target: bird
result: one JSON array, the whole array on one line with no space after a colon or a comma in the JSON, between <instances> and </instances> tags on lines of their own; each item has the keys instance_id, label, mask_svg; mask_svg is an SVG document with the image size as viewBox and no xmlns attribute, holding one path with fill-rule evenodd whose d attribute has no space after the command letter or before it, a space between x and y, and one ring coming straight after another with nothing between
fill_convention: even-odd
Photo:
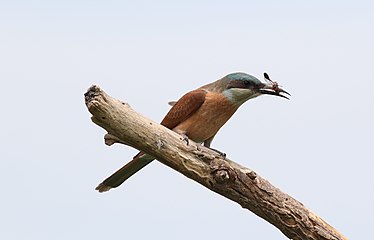
<instances>
[{"instance_id":1,"label":"bird","mask_svg":"<svg viewBox=\"0 0 374 240\"><path fill-rule=\"evenodd\" d=\"M278 83L270 79L268 74L264 73L265 84L257 78L249 74L241 72L236 72L227 75L220 79L191 91L182 96L178 101L169 103L172 107L161 122L161 125L174 131L183 136L183 139L187 141L191 140L204 146L210 148L213 139L222 126L226 123L242 104L249 100L262 95L273 95L289 99L286 95L291 95L278 86ZM154 157L140 151L133 159L102 182L95 188L100 192L105 192L117 187L134 174L154 160ZM218 150L212 149L220 153Z\"/></svg>"}]
</instances>

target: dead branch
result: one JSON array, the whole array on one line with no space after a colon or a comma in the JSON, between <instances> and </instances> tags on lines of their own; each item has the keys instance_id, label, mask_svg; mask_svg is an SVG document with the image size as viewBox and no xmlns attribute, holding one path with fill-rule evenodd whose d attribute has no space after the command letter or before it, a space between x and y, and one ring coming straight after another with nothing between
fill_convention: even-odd
<instances>
[{"instance_id":1,"label":"dead branch","mask_svg":"<svg viewBox=\"0 0 374 240\"><path fill-rule=\"evenodd\" d=\"M217 193L236 202L270 223L291 239L313 239L317 240L328 239L337 239L342 240L346 238L323 220L308 209L301 203L272 185L255 172L219 155L215 152L192 142L188 146L180 135L148 119L132 110L129 105L109 96L97 86L91 86L85 94L85 100L87 108L92 115L92 121L106 130L108 133L105 137L106 144L111 145L118 142L128 145L156 157L159 161Z\"/></svg>"}]
</instances>

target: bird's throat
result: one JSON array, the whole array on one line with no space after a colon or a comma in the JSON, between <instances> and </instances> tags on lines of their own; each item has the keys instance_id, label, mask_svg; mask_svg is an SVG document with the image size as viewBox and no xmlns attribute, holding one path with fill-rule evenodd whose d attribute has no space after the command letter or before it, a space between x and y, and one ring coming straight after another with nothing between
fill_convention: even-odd
<instances>
[{"instance_id":1,"label":"bird's throat","mask_svg":"<svg viewBox=\"0 0 374 240\"><path fill-rule=\"evenodd\" d=\"M245 102L250 99L256 97L260 95L259 93L255 91L250 89L235 88L231 88L223 91L223 94L230 102L238 107Z\"/></svg>"}]
</instances>

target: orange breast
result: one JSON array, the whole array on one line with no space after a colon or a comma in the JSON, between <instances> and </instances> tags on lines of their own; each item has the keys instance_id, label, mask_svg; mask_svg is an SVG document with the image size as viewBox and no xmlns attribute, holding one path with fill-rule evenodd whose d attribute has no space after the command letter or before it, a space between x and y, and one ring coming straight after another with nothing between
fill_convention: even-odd
<instances>
[{"instance_id":1,"label":"orange breast","mask_svg":"<svg viewBox=\"0 0 374 240\"><path fill-rule=\"evenodd\" d=\"M188 138L196 142L203 142L208 139L214 136L223 125L227 122L230 117L234 114L238 107L232 104L226 97L221 94L209 92L206 95L205 100L201 107L192 115L187 119L181 123L176 126L173 130L177 132L182 133L188 136Z\"/></svg>"}]
</instances>

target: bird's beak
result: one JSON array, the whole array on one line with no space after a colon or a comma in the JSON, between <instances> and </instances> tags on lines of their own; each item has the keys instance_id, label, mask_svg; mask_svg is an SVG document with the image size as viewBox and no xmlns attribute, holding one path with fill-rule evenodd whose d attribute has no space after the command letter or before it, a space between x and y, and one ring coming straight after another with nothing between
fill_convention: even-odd
<instances>
[{"instance_id":1,"label":"bird's beak","mask_svg":"<svg viewBox=\"0 0 374 240\"><path fill-rule=\"evenodd\" d=\"M259 86L259 93L264 94L273 95L289 99L287 96L280 94L282 93L286 94L290 96L291 96L288 92L284 90L279 87L278 83L270 79L269 75L265 72L264 74L264 78L266 82L261 84L263 85Z\"/></svg>"},{"instance_id":2,"label":"bird's beak","mask_svg":"<svg viewBox=\"0 0 374 240\"><path fill-rule=\"evenodd\" d=\"M268 82L270 83L264 83L264 85L259 89L259 93L264 94L272 95L282 97L288 99L289 99L288 97L284 95L285 94L289 95L287 96L291 96L289 93L278 86L277 83L273 82ZM283 96L282 94L283 93Z\"/></svg>"}]
</instances>

